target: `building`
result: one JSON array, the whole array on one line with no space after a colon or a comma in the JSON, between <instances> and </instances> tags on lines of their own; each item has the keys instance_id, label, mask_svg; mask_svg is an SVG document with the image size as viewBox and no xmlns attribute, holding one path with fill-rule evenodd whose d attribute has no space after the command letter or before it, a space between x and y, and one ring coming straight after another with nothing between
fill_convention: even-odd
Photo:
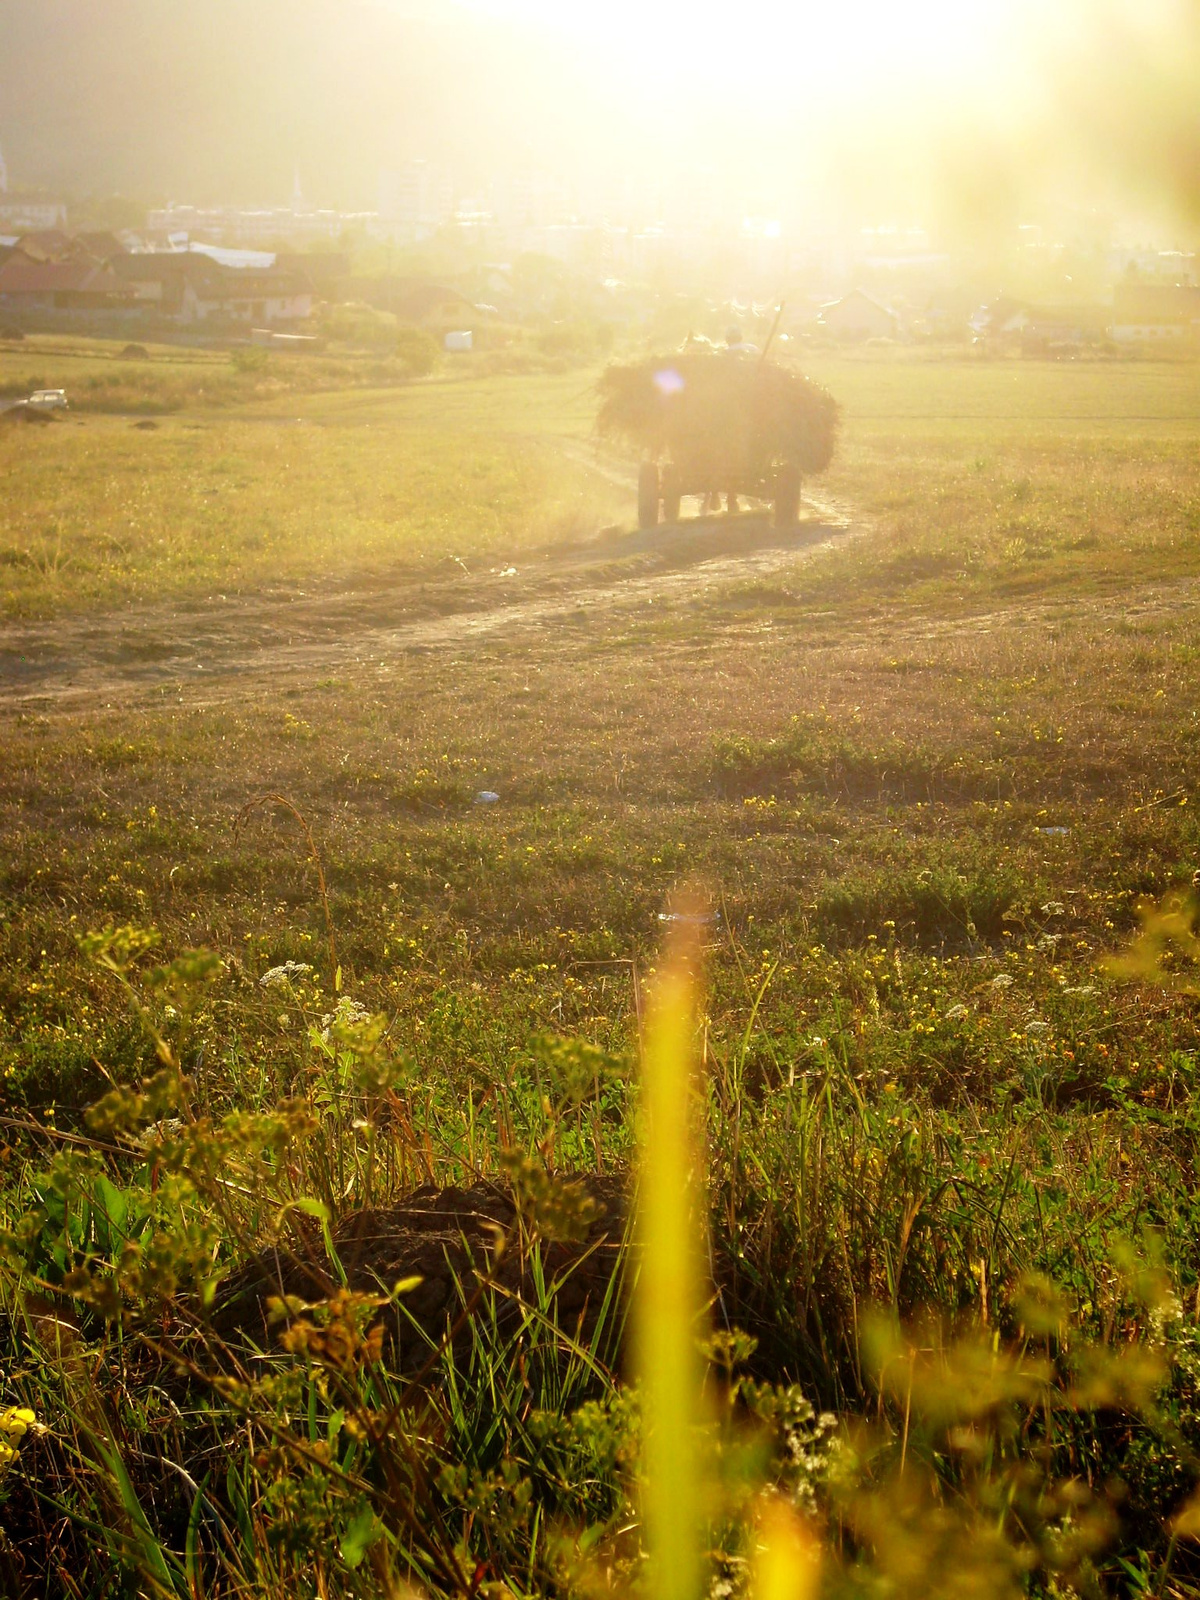
<instances>
[{"instance_id":1,"label":"building","mask_svg":"<svg viewBox=\"0 0 1200 1600\"><path fill-rule=\"evenodd\" d=\"M1140 343L1175 344L1200 338L1200 287L1172 285L1121 284L1114 291L1111 332L1113 340L1120 343Z\"/></svg>"},{"instance_id":2,"label":"building","mask_svg":"<svg viewBox=\"0 0 1200 1600\"><path fill-rule=\"evenodd\" d=\"M312 315L315 298L312 282L299 271L271 266L231 267L198 250L117 255L109 265L127 287L137 308L186 326L232 324L251 326L299 323Z\"/></svg>"},{"instance_id":3,"label":"building","mask_svg":"<svg viewBox=\"0 0 1200 1600\"><path fill-rule=\"evenodd\" d=\"M33 231L22 231L17 238L17 246L27 258L37 261L61 261L87 254L85 250L76 247L74 239L61 229L53 228Z\"/></svg>"},{"instance_id":4,"label":"building","mask_svg":"<svg viewBox=\"0 0 1200 1600\"><path fill-rule=\"evenodd\" d=\"M520 243L528 230L544 228L573 218L576 212L573 193L566 181L553 174L541 171L516 171L494 180L488 187L485 208L495 220L505 237Z\"/></svg>"},{"instance_id":5,"label":"building","mask_svg":"<svg viewBox=\"0 0 1200 1600\"><path fill-rule=\"evenodd\" d=\"M861 290L856 289L841 298L823 306L817 320L819 327L836 339L848 342L860 342L870 338L895 338L899 330L899 319L897 314Z\"/></svg>"},{"instance_id":6,"label":"building","mask_svg":"<svg viewBox=\"0 0 1200 1600\"><path fill-rule=\"evenodd\" d=\"M316 298L313 282L297 263L279 264L273 255L200 247L178 250L132 252L110 233L93 232L70 236L59 230L43 230L21 236L0 254L0 307L12 313L115 313L142 321L162 319L184 325L293 327L311 316Z\"/></svg>"},{"instance_id":7,"label":"building","mask_svg":"<svg viewBox=\"0 0 1200 1600\"><path fill-rule=\"evenodd\" d=\"M337 243L345 233L359 230L374 234L380 230L377 213L346 213L328 209L195 207L174 204L148 212L146 234L152 239L182 246L197 241L216 246L261 248L271 249L280 243L296 249Z\"/></svg>"},{"instance_id":8,"label":"building","mask_svg":"<svg viewBox=\"0 0 1200 1600\"><path fill-rule=\"evenodd\" d=\"M455 201L452 181L443 170L424 160L412 160L398 167L381 170L379 180L379 220L382 229L401 243L412 244L426 241L450 222L454 213Z\"/></svg>"},{"instance_id":9,"label":"building","mask_svg":"<svg viewBox=\"0 0 1200 1600\"><path fill-rule=\"evenodd\" d=\"M66 228L67 210L65 204L51 200L17 199L6 197L0 204L0 232L22 234L34 231Z\"/></svg>"},{"instance_id":10,"label":"building","mask_svg":"<svg viewBox=\"0 0 1200 1600\"><path fill-rule=\"evenodd\" d=\"M279 270L300 274L311 283L317 296L324 301L337 301L344 297L346 286L351 273L351 259L346 253L322 251L299 253L277 253L272 264Z\"/></svg>"},{"instance_id":11,"label":"building","mask_svg":"<svg viewBox=\"0 0 1200 1600\"><path fill-rule=\"evenodd\" d=\"M60 261L38 260L25 255L19 245L0 266L0 308L13 313L74 313L78 314L121 313L133 305L133 294L109 266L84 255Z\"/></svg>"},{"instance_id":12,"label":"building","mask_svg":"<svg viewBox=\"0 0 1200 1600\"><path fill-rule=\"evenodd\" d=\"M67 213L65 204L58 201L15 196L9 192L9 172L2 150L0 150L0 234L20 234L43 229L66 227Z\"/></svg>"},{"instance_id":13,"label":"building","mask_svg":"<svg viewBox=\"0 0 1200 1600\"><path fill-rule=\"evenodd\" d=\"M976 340L994 345L1019 344L1032 320L1028 306L1006 295L1001 295L998 299L978 308L969 319L969 327Z\"/></svg>"},{"instance_id":14,"label":"building","mask_svg":"<svg viewBox=\"0 0 1200 1600\"><path fill-rule=\"evenodd\" d=\"M953 287L939 287L919 299L909 329L916 337L933 341L965 341L971 335L970 318L977 309L977 300L969 289Z\"/></svg>"},{"instance_id":15,"label":"building","mask_svg":"<svg viewBox=\"0 0 1200 1600\"><path fill-rule=\"evenodd\" d=\"M1022 354L1056 356L1069 355L1087 346L1099 346L1108 336L1109 312L1107 307L1083 303L1060 304L1028 307L1026 324L1021 333Z\"/></svg>"},{"instance_id":16,"label":"building","mask_svg":"<svg viewBox=\"0 0 1200 1600\"><path fill-rule=\"evenodd\" d=\"M1115 282L1124 279L1132 286L1141 283L1163 286L1191 285L1200 281L1200 259L1194 252L1143 247L1136 248L1124 247L1111 247L1105 254L1105 265L1108 277Z\"/></svg>"}]
</instances>

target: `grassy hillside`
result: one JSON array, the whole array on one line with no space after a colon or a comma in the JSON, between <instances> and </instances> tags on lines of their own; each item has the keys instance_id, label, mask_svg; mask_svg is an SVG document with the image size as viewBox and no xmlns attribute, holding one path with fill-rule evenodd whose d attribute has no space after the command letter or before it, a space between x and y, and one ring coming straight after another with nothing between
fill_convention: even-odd
<instances>
[{"instance_id":1,"label":"grassy hillside","mask_svg":"<svg viewBox=\"0 0 1200 1600\"><path fill-rule=\"evenodd\" d=\"M770 554L735 518L708 567L672 543L613 545L597 570L534 563L557 495L604 494L593 523L631 512L632 494L586 464L586 401L570 380L514 379L307 398L288 427L263 403L141 434L107 417L49 430L7 461L11 517L40 518L56 493L77 552L113 516L108 485L137 480L149 515L188 534L43 600L77 676L16 662L0 725L0 1070L4 1075L4 1404L35 1413L1 1485L9 1578L30 1592L378 1595L409 1581L436 1593L589 1594L639 1579L639 1404L622 1379L609 1274L578 1178L598 1175L619 1196L636 1141L638 1061L670 895L688 881L708 894L699 1057L715 1284L708 1542L715 1580L746 1593L764 1483L825 1542L822 1594L1193 1594L1200 1579L1185 1508L1200 1478L1195 963L1200 408L1189 369L834 361L815 374L845 403L845 449L823 492L856 507L851 530ZM338 628L297 612L293 639L259 640L249 604L203 645L203 666L140 677L95 602L187 595L224 566L266 612L285 531L289 577L321 590ZM428 1255L362 1251L415 1187L487 1181L515 1188L505 1261L455 1288ZM466 610L438 591L437 633L411 634L399 587L339 613L345 563L406 581L400 562L462 561ZM272 1324L238 1322L232 1288L293 1256L320 1270ZM415 1259L460 1317L454 1340L413 1335L432 1290L407 1280ZM403 546L385 552L374 531L404 493ZM203 513L200 489L230 484L231 511ZM72 451L70 477L50 477L49 450ZM484 577L500 617L482 630Z\"/></svg>"},{"instance_id":2,"label":"grassy hillside","mask_svg":"<svg viewBox=\"0 0 1200 1600\"><path fill-rule=\"evenodd\" d=\"M169 377L201 410L162 414L151 380L118 364L135 402L149 392L156 419L121 413L83 411L47 427L0 425L0 464L11 490L0 509L0 608L10 616L47 616L133 601L160 604L252 590L255 586L427 568L449 558L507 556L593 530L611 499L612 489L585 464L560 460L543 433L546 423L580 435L587 424L587 376L460 385L433 380L411 396L395 391L279 392L269 375L238 375L227 363L186 358L169 366ZM95 358L58 356L42 362L86 406ZM335 380L321 370L294 378L318 388Z\"/></svg>"}]
</instances>

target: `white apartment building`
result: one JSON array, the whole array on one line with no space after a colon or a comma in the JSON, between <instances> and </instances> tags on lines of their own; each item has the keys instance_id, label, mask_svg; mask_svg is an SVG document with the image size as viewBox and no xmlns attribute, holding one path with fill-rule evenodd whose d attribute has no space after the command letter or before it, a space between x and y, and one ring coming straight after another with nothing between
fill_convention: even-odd
<instances>
[{"instance_id":1,"label":"white apartment building","mask_svg":"<svg viewBox=\"0 0 1200 1600\"><path fill-rule=\"evenodd\" d=\"M431 237L451 220L454 213L454 187L448 173L425 160L411 160L397 167L381 169L379 177L379 222L381 231L387 232L400 243L418 243Z\"/></svg>"}]
</instances>

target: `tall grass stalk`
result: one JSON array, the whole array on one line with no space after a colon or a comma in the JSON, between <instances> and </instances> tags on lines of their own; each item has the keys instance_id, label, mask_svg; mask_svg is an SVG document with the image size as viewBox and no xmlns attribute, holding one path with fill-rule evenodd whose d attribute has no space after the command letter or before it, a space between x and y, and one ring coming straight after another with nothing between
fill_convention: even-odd
<instances>
[{"instance_id":1,"label":"tall grass stalk","mask_svg":"<svg viewBox=\"0 0 1200 1600\"><path fill-rule=\"evenodd\" d=\"M635 1308L635 1347L644 1400L644 1525L650 1573L647 1591L660 1600L696 1600L702 1589L702 1513L706 1476L702 1448L702 1371L699 1342L704 1317L702 1223L703 1172L700 1143L695 1136L695 995L699 959L698 921L685 909L674 922L652 998L644 1054L638 1225L641 1259Z\"/></svg>"},{"instance_id":2,"label":"tall grass stalk","mask_svg":"<svg viewBox=\"0 0 1200 1600\"><path fill-rule=\"evenodd\" d=\"M813 1600L818 1593L821 1565L820 1545L811 1530L794 1509L779 1498L771 1497L765 1500L757 1532L757 1545L752 1572L752 1600Z\"/></svg>"}]
</instances>

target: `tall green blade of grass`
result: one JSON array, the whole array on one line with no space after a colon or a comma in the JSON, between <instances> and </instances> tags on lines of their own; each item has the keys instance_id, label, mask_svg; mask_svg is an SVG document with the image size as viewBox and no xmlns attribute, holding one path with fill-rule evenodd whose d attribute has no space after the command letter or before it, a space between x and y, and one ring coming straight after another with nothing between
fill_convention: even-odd
<instances>
[{"instance_id":1,"label":"tall green blade of grass","mask_svg":"<svg viewBox=\"0 0 1200 1600\"><path fill-rule=\"evenodd\" d=\"M655 990L645 1041L638 1227L641 1258L635 1309L635 1345L645 1410L643 1517L650 1570L647 1591L658 1600L697 1600L702 1588L702 1506L705 1467L700 1453L702 1368L698 1345L703 1299L700 1192L702 1176L698 1141L694 1138L694 1026L696 971L699 953L696 922L675 921Z\"/></svg>"}]
</instances>

